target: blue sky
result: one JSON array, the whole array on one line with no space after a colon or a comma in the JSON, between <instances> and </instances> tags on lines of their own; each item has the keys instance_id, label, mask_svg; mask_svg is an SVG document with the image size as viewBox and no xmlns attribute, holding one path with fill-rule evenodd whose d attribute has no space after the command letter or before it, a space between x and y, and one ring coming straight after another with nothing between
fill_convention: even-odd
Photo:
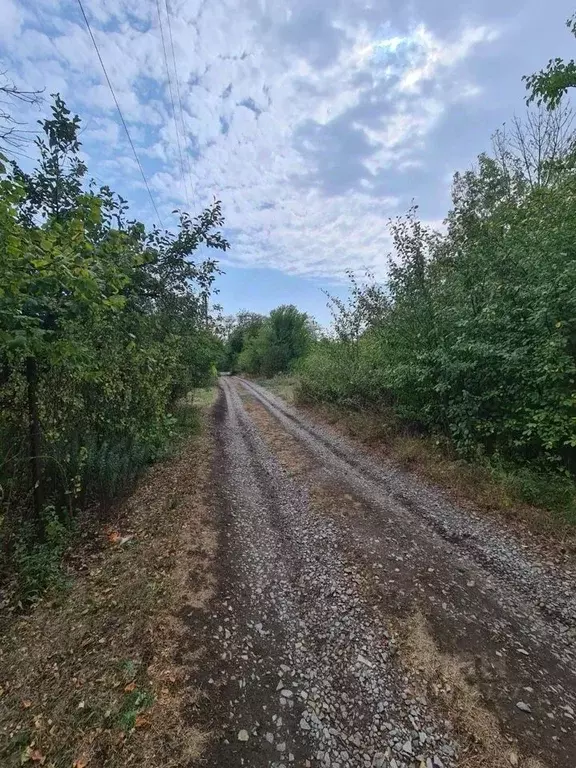
<instances>
[{"instance_id":1,"label":"blue sky","mask_svg":"<svg viewBox=\"0 0 576 768\"><path fill-rule=\"evenodd\" d=\"M390 243L385 221L417 202L424 220L438 225L447 213L452 172L469 167L478 153L490 147L490 133L525 107L522 75L540 68L553 56L573 57L574 40L563 23L574 9L567 0L544 3L539 0L412 0L160 0L162 27L168 49L168 72L164 58L156 0L83 0L87 12L164 222L172 225L175 206L198 210L215 196L222 199L231 249L226 256L218 300L228 313L244 308L265 312L280 303L294 302L324 323L328 320L322 288L344 294L344 270L368 268L384 279ZM82 141L91 173L130 200L135 215L151 223L154 216L75 0L0 0L0 64L20 85L60 92L83 121ZM169 45L168 7L174 42L174 59ZM172 112L169 77L176 106L176 122Z\"/></svg>"}]
</instances>

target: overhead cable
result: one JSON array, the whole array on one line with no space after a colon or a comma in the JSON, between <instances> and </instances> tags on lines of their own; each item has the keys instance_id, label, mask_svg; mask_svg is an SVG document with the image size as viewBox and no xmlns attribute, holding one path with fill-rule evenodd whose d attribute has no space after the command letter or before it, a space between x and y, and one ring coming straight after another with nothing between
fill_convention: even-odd
<instances>
[{"instance_id":1,"label":"overhead cable","mask_svg":"<svg viewBox=\"0 0 576 768\"><path fill-rule=\"evenodd\" d=\"M109 88L113 98L121 121L125 131L135 159L140 171L159 224L163 227L162 220L155 202L147 179L130 134L109 76L93 33L86 13L83 5L82 0L77 0L88 32L91 39L107 82Z\"/></svg>"}]
</instances>

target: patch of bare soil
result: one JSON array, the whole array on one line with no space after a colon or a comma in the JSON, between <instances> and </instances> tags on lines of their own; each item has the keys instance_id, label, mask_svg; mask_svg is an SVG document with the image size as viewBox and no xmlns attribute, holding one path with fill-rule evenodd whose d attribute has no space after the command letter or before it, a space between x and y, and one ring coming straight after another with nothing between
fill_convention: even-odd
<instances>
[{"instance_id":1,"label":"patch of bare soil","mask_svg":"<svg viewBox=\"0 0 576 768\"><path fill-rule=\"evenodd\" d=\"M64 768L115 768L119 766L179 768L200 757L208 734L189 715L199 694L186 659L179 653L183 644L193 644L184 616L203 609L215 591L214 563L217 541L209 500L210 473L213 439L210 416L204 411L202 433L185 441L177 456L152 468L141 480L132 495L119 506L108 525L81 541L72 555L71 586L64 592L43 600L27 614L6 620L0 640L0 764L9 768L28 764ZM196 657L202 654L200 641Z\"/></svg>"}]
</instances>

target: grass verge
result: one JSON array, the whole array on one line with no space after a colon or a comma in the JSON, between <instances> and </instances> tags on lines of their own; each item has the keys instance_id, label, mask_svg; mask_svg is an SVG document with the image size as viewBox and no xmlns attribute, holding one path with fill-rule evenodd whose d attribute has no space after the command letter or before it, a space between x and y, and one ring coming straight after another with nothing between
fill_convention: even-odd
<instances>
[{"instance_id":1,"label":"grass verge","mask_svg":"<svg viewBox=\"0 0 576 768\"><path fill-rule=\"evenodd\" d=\"M204 606L214 591L212 568L217 539L209 511L208 499L212 440L208 411L213 394L205 391L188 409L189 425L182 428L177 452L142 475L133 493L110 511L105 527L85 516L73 549L66 556L67 589L48 594L26 613L5 616L0 629L0 764L9 768L28 764L62 768L108 768L131 765L173 768L185 766L200 755L206 735L189 719L198 693L188 671L179 664L179 650L186 631L181 617Z\"/></svg>"}]
</instances>

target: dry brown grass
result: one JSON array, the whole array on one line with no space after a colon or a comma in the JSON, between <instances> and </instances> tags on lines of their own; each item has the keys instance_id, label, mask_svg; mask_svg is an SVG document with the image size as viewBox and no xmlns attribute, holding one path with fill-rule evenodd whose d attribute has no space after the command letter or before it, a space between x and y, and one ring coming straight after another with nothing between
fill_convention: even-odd
<instances>
[{"instance_id":1,"label":"dry brown grass","mask_svg":"<svg viewBox=\"0 0 576 768\"><path fill-rule=\"evenodd\" d=\"M119 506L105 530L92 526L71 555L72 584L68 590L43 601L27 614L7 620L0 638L0 765L10 768L25 764L67 768L133 766L177 768L200 756L206 735L185 717L198 692L188 670L178 663L178 650L187 631L181 618L190 610L205 606L215 587L211 567L216 553L216 537L207 502L212 439L209 428L200 435L188 439L176 457L154 467L144 476L131 496Z\"/></svg>"},{"instance_id":2,"label":"dry brown grass","mask_svg":"<svg viewBox=\"0 0 576 768\"><path fill-rule=\"evenodd\" d=\"M440 652L421 612L417 612L399 626L399 646L401 659L413 673L413 679L418 681L426 693L439 702L450 717L463 748L459 763L460 768L509 768L513 765L520 765L526 768L545 768L542 763L531 757L523 758L518 747L505 738L493 713L487 709L477 688L469 682L473 677L473 664Z\"/></svg>"}]
</instances>

